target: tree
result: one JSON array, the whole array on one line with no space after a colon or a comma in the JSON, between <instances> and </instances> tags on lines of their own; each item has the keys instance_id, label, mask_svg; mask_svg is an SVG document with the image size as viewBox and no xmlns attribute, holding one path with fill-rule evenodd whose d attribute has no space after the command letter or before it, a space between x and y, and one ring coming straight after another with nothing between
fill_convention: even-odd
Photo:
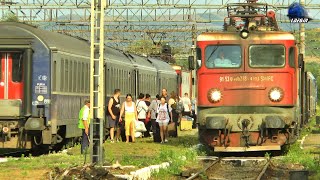
<instances>
[{"instance_id":1,"label":"tree","mask_svg":"<svg viewBox=\"0 0 320 180\"><path fill-rule=\"evenodd\" d=\"M12 12L7 12L1 20L1 21L8 22L19 22L19 20L17 16Z\"/></svg>"},{"instance_id":2,"label":"tree","mask_svg":"<svg viewBox=\"0 0 320 180\"><path fill-rule=\"evenodd\" d=\"M144 55L159 54L159 48L155 45L153 44L151 40L141 40L131 43L128 47L128 51L135 54Z\"/></svg>"}]
</instances>

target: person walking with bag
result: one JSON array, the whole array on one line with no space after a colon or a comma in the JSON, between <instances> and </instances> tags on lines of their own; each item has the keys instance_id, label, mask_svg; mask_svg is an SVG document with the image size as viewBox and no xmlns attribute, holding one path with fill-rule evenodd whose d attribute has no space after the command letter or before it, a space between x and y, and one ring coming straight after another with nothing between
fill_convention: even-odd
<instances>
[{"instance_id":1,"label":"person walking with bag","mask_svg":"<svg viewBox=\"0 0 320 180\"><path fill-rule=\"evenodd\" d=\"M158 122L160 127L161 144L162 143L168 142L167 131L167 127L170 120L172 122L171 118L172 116L171 107L166 103L166 99L165 97L161 97L160 102L161 102L158 107L157 112L158 113L157 115L156 122Z\"/></svg>"},{"instance_id":2,"label":"person walking with bag","mask_svg":"<svg viewBox=\"0 0 320 180\"><path fill-rule=\"evenodd\" d=\"M169 137L169 130L170 132L170 136L177 137L177 128L179 115L176 111L177 107L176 96L176 94L173 90L170 95L170 98L168 103L170 108L171 106L172 110L172 114L171 119L174 124L174 126L171 124L168 125L168 134L167 134Z\"/></svg>"},{"instance_id":3,"label":"person walking with bag","mask_svg":"<svg viewBox=\"0 0 320 180\"><path fill-rule=\"evenodd\" d=\"M126 100L122 105L120 113L119 122L122 122L122 116L124 113L125 119L125 125L126 143L130 142L129 141L129 136L131 136L133 144L135 141L135 121L138 120L137 112L136 107L134 102L132 102L132 96L131 94L127 94L126 96Z\"/></svg>"},{"instance_id":4,"label":"person walking with bag","mask_svg":"<svg viewBox=\"0 0 320 180\"><path fill-rule=\"evenodd\" d=\"M145 102L144 99L144 94L142 93L141 92L136 103L136 107L138 115L138 120L143 122L145 123L146 116L148 111L148 107Z\"/></svg>"}]
</instances>

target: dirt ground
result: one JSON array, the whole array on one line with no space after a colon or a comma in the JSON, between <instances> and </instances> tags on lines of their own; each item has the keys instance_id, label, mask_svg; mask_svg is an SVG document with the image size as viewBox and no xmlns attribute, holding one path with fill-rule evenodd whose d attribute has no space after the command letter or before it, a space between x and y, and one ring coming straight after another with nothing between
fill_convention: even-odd
<instances>
[{"instance_id":1,"label":"dirt ground","mask_svg":"<svg viewBox=\"0 0 320 180\"><path fill-rule=\"evenodd\" d=\"M50 172L50 169L35 169L31 171L27 170L21 170L17 168L15 169L10 170L12 171L1 171L0 174L0 179L7 180L30 180L28 179L37 180L45 180L49 179L47 175L48 172Z\"/></svg>"}]
</instances>

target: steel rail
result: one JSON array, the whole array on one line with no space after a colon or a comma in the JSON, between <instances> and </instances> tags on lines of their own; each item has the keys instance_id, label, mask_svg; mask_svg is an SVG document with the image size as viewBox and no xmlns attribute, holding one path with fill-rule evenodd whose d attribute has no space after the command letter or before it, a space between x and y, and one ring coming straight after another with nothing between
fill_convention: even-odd
<instances>
[{"instance_id":1,"label":"steel rail","mask_svg":"<svg viewBox=\"0 0 320 180\"><path fill-rule=\"evenodd\" d=\"M219 157L218 159L212 162L211 164L199 171L195 174L194 174L188 178L186 179L188 180L192 180L199 176L200 174L206 171L211 167L219 162L220 162L221 159Z\"/></svg>"}]
</instances>

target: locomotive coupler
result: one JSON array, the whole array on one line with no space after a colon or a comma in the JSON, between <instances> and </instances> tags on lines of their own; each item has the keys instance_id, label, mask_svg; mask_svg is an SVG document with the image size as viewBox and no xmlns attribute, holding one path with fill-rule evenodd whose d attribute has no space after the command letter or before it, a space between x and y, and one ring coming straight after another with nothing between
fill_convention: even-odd
<instances>
[{"instance_id":1,"label":"locomotive coupler","mask_svg":"<svg viewBox=\"0 0 320 180\"><path fill-rule=\"evenodd\" d=\"M248 147L249 147L249 138L250 134L248 128L249 123L250 125L250 120L246 119L244 119L241 121L242 129L242 136L241 136L245 141L245 146Z\"/></svg>"}]
</instances>

